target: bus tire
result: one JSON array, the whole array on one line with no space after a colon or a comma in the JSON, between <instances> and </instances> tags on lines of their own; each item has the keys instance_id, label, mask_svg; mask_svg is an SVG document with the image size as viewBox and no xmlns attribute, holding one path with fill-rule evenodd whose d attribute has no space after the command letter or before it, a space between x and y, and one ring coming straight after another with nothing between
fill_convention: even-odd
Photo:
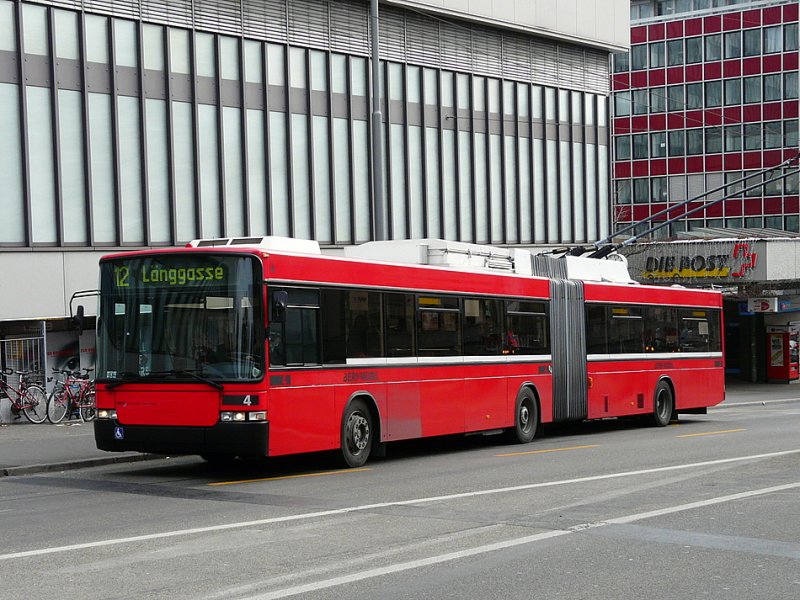
<instances>
[{"instance_id":1,"label":"bus tire","mask_svg":"<svg viewBox=\"0 0 800 600\"><path fill-rule=\"evenodd\" d=\"M654 408L650 420L651 424L656 427L664 427L669 424L674 412L674 400L671 388L667 381L661 380L656 386L654 394Z\"/></svg>"},{"instance_id":2,"label":"bus tire","mask_svg":"<svg viewBox=\"0 0 800 600\"><path fill-rule=\"evenodd\" d=\"M368 459L373 445L373 429L372 415L365 402L361 400L354 400L348 406L343 414L341 430L341 453L344 464L348 467L355 468L363 466Z\"/></svg>"},{"instance_id":3,"label":"bus tire","mask_svg":"<svg viewBox=\"0 0 800 600\"><path fill-rule=\"evenodd\" d=\"M534 439L538 425L538 410L536 398L533 393L529 388L525 387L520 390L517 397L515 405L515 422L514 427L509 430L509 438L512 443L526 444L530 442Z\"/></svg>"}]
</instances>

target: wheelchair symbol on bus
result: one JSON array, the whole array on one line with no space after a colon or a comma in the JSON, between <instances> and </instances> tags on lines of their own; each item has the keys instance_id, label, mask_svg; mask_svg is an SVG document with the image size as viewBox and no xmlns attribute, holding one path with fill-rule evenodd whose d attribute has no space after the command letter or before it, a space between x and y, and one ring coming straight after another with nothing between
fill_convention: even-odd
<instances>
[{"instance_id":1,"label":"wheelchair symbol on bus","mask_svg":"<svg viewBox=\"0 0 800 600\"><path fill-rule=\"evenodd\" d=\"M123 427L115 427L114 430L114 438L117 440L123 440L124 438L124 431Z\"/></svg>"}]
</instances>

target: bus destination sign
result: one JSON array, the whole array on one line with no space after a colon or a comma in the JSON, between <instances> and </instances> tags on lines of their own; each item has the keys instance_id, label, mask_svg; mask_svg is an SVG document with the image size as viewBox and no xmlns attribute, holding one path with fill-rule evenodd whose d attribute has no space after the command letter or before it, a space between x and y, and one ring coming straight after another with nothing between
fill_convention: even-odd
<instances>
[{"instance_id":1,"label":"bus destination sign","mask_svg":"<svg viewBox=\"0 0 800 600\"><path fill-rule=\"evenodd\" d=\"M225 265L209 266L191 266L144 264L140 263L136 265L121 265L113 267L114 283L115 287L124 288L135 286L140 287L175 287L224 282L227 278Z\"/></svg>"}]
</instances>

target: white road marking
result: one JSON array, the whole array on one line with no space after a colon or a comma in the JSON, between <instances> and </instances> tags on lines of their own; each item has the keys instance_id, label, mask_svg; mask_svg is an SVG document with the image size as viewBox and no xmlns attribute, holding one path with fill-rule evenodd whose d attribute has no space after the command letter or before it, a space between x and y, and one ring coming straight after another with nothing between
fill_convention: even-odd
<instances>
[{"instance_id":1,"label":"white road marking","mask_svg":"<svg viewBox=\"0 0 800 600\"><path fill-rule=\"evenodd\" d=\"M791 450L676 465L548 482L537 483L413 499L409 500L384 502L306 513L249 521L238 522L111 539L75 544L0 554L0 561L104 547L206 533L311 519L389 507L413 505L453 500L534 489L613 479L742 462L800 454L800 449Z\"/></svg>"},{"instance_id":2,"label":"white road marking","mask_svg":"<svg viewBox=\"0 0 800 600\"><path fill-rule=\"evenodd\" d=\"M536 542L613 524L630 523L650 518L762 495L791 489L800 488L800 481L794 483L753 490L665 508L657 510L634 514L595 523L587 523L575 526L567 530L557 530L480 546L464 550L373 569L338 577L282 589L250 597L246 600L276 600L311 592L414 569L443 563Z\"/></svg>"}]
</instances>

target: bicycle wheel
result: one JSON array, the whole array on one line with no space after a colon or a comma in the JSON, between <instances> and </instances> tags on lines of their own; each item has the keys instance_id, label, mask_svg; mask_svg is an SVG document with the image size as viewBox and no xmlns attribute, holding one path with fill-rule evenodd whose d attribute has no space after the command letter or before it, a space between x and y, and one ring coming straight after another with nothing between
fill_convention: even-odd
<instances>
[{"instance_id":1,"label":"bicycle wheel","mask_svg":"<svg viewBox=\"0 0 800 600\"><path fill-rule=\"evenodd\" d=\"M90 391L80 400L80 416L82 420L87 422L95 419L96 415L95 395L94 391Z\"/></svg>"},{"instance_id":2,"label":"bicycle wheel","mask_svg":"<svg viewBox=\"0 0 800 600\"><path fill-rule=\"evenodd\" d=\"M36 385L29 385L26 389L22 399L22 410L26 418L31 422L37 424L43 423L47 417L47 396L44 390L40 387Z\"/></svg>"},{"instance_id":3,"label":"bicycle wheel","mask_svg":"<svg viewBox=\"0 0 800 600\"><path fill-rule=\"evenodd\" d=\"M48 400L47 407L47 416L51 423L56 424L61 422L65 417L68 410L69 404L67 396L64 390L55 389Z\"/></svg>"}]
</instances>

